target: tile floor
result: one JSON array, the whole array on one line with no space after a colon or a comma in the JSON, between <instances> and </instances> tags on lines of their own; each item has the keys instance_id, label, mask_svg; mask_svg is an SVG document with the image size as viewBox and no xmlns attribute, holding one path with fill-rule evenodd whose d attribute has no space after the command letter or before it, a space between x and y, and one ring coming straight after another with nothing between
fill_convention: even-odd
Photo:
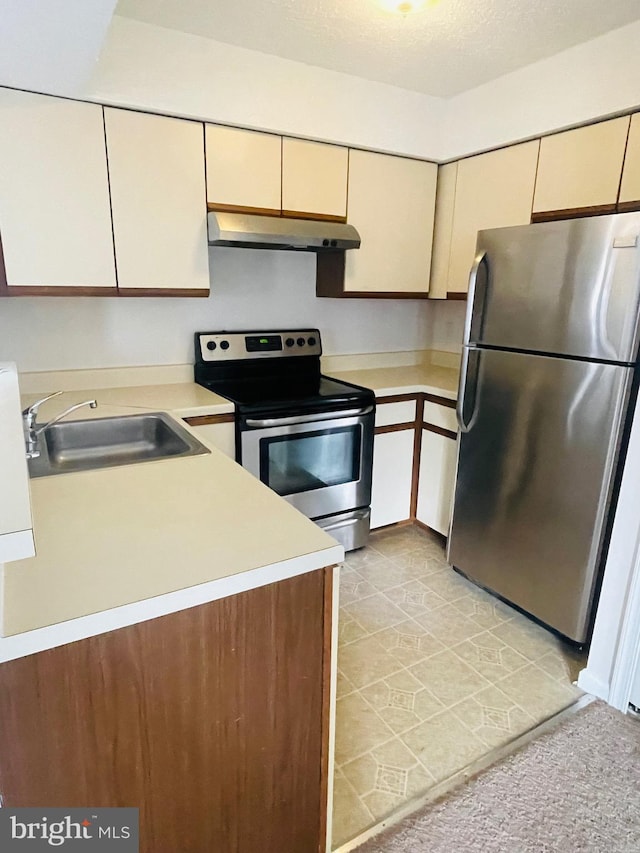
<instances>
[{"instance_id":1,"label":"tile floor","mask_svg":"<svg viewBox=\"0 0 640 853\"><path fill-rule=\"evenodd\" d=\"M572 685L585 659L546 631L455 573L446 563L441 540L414 526L373 533L368 548L348 554L341 572L333 846L338 847L426 790L575 701L582 693Z\"/></svg>"}]
</instances>

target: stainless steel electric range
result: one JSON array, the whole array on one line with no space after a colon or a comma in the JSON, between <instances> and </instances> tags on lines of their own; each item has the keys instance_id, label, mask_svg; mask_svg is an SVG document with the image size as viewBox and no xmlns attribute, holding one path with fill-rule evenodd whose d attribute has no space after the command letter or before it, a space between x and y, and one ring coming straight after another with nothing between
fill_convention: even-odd
<instances>
[{"instance_id":1,"label":"stainless steel electric range","mask_svg":"<svg viewBox=\"0 0 640 853\"><path fill-rule=\"evenodd\" d=\"M333 536L349 551L366 544L369 532L375 405L374 391L322 375L320 367L321 339L318 329L198 332L195 336L195 382L234 402L236 413L236 460L262 481Z\"/></svg>"}]
</instances>

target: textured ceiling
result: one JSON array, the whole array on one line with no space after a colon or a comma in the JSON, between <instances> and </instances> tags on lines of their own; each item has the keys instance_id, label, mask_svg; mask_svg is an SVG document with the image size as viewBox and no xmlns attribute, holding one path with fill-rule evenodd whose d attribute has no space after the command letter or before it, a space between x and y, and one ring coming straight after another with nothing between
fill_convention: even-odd
<instances>
[{"instance_id":1,"label":"textured ceiling","mask_svg":"<svg viewBox=\"0 0 640 853\"><path fill-rule=\"evenodd\" d=\"M464 91L640 18L640 0L455 0L430 0L423 10L404 16L384 10L384 0L118 0L117 14L227 43L445 98Z\"/></svg>"}]
</instances>

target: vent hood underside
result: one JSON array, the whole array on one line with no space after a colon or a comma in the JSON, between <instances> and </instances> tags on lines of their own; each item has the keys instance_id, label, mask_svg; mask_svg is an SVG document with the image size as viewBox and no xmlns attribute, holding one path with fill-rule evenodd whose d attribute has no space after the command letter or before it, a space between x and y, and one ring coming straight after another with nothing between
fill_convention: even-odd
<instances>
[{"instance_id":1,"label":"vent hood underside","mask_svg":"<svg viewBox=\"0 0 640 853\"><path fill-rule=\"evenodd\" d=\"M356 229L351 225L342 223L228 212L210 211L207 217L209 245L321 252L360 248L360 237Z\"/></svg>"}]
</instances>

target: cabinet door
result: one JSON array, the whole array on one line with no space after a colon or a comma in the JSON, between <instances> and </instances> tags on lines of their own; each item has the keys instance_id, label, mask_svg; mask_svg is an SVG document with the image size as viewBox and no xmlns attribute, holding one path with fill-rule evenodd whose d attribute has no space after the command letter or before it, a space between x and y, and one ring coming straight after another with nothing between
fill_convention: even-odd
<instances>
[{"instance_id":1,"label":"cabinet door","mask_svg":"<svg viewBox=\"0 0 640 853\"><path fill-rule=\"evenodd\" d=\"M640 113L636 113L631 117L631 121L624 163L619 201L623 210L625 205L637 207L640 202Z\"/></svg>"},{"instance_id":2,"label":"cabinet door","mask_svg":"<svg viewBox=\"0 0 640 853\"><path fill-rule=\"evenodd\" d=\"M29 93L2 89L0 93L0 112L3 128L0 138L0 228L8 285L21 287L82 288L116 288L102 106Z\"/></svg>"},{"instance_id":3,"label":"cabinet door","mask_svg":"<svg viewBox=\"0 0 640 853\"><path fill-rule=\"evenodd\" d=\"M630 117L620 118L545 137L541 140L540 153L533 208L534 214L553 211L574 211L581 208L609 208L613 210L617 199Z\"/></svg>"},{"instance_id":4,"label":"cabinet door","mask_svg":"<svg viewBox=\"0 0 640 853\"><path fill-rule=\"evenodd\" d=\"M443 299L447 297L452 237L452 233L458 165L457 161L438 167L433 248L429 293L429 297L433 299Z\"/></svg>"},{"instance_id":5,"label":"cabinet door","mask_svg":"<svg viewBox=\"0 0 640 853\"><path fill-rule=\"evenodd\" d=\"M235 459L235 425L232 423L221 423L217 424L208 424L192 427L193 430L204 442L217 448L230 458Z\"/></svg>"},{"instance_id":6,"label":"cabinet door","mask_svg":"<svg viewBox=\"0 0 640 853\"><path fill-rule=\"evenodd\" d=\"M275 135L209 124L205 128L205 138L207 177L207 203L221 207L241 207L266 212L281 212L281 173L282 137Z\"/></svg>"},{"instance_id":7,"label":"cabinet door","mask_svg":"<svg viewBox=\"0 0 640 853\"><path fill-rule=\"evenodd\" d=\"M105 107L105 120L118 285L121 291L148 290L176 293L197 292L206 293L209 287L203 140L203 126L196 122Z\"/></svg>"},{"instance_id":8,"label":"cabinet door","mask_svg":"<svg viewBox=\"0 0 640 853\"><path fill-rule=\"evenodd\" d=\"M416 515L418 520L447 537L449 530L453 493L455 484L457 445L456 440L425 429L422 432L417 510Z\"/></svg>"},{"instance_id":9,"label":"cabinet door","mask_svg":"<svg viewBox=\"0 0 640 853\"><path fill-rule=\"evenodd\" d=\"M6 807L41 805L66 808L70 802L78 807L135 805L140 807L140 853L175 851L182 853L255 853L259 851L314 853L325 849L328 749L332 570L320 570L0 664L0 788Z\"/></svg>"},{"instance_id":10,"label":"cabinet door","mask_svg":"<svg viewBox=\"0 0 640 853\"><path fill-rule=\"evenodd\" d=\"M342 219L346 218L347 190L348 149L338 146L285 137L283 141L282 158L282 209L287 216L303 213Z\"/></svg>"},{"instance_id":11,"label":"cabinet door","mask_svg":"<svg viewBox=\"0 0 640 853\"><path fill-rule=\"evenodd\" d=\"M447 288L449 293L466 293L468 289L468 279L475 252L477 232L482 229L530 223L532 202L539 145L539 141L535 140L462 160L458 163Z\"/></svg>"},{"instance_id":12,"label":"cabinet door","mask_svg":"<svg viewBox=\"0 0 640 853\"><path fill-rule=\"evenodd\" d=\"M435 164L393 156L355 150L351 150L349 156L348 202L348 221L358 229L362 240L361 249L346 252L345 292L383 294L409 293L424 297L428 292L431 260L437 169Z\"/></svg>"},{"instance_id":13,"label":"cabinet door","mask_svg":"<svg viewBox=\"0 0 640 853\"><path fill-rule=\"evenodd\" d=\"M375 528L408 519L410 514L413 463L414 429L408 429L376 434L374 443L371 520L371 527Z\"/></svg>"}]
</instances>

